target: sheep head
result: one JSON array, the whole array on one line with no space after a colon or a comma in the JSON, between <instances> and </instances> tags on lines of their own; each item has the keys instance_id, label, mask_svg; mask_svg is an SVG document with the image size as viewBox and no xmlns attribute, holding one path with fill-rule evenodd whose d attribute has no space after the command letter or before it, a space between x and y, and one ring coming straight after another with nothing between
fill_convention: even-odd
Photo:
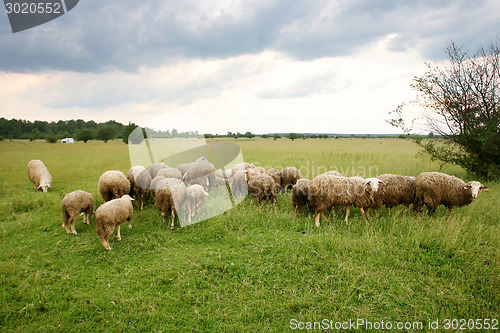
<instances>
[{"instance_id":1,"label":"sheep head","mask_svg":"<svg viewBox=\"0 0 500 333\"><path fill-rule=\"evenodd\" d=\"M471 181L464 186L464 189L469 190L470 190L471 194L473 199L477 198L480 192L484 190L489 190L489 188L484 186L484 185L479 182L475 181Z\"/></svg>"}]
</instances>

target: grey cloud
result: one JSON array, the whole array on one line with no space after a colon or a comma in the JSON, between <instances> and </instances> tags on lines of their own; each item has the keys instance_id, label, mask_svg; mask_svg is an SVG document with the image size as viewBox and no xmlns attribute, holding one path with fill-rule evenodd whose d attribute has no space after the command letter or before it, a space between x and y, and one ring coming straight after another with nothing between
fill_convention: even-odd
<instances>
[{"instance_id":1,"label":"grey cloud","mask_svg":"<svg viewBox=\"0 0 500 333\"><path fill-rule=\"evenodd\" d=\"M404 50L418 46L423 54L436 59L443 56L444 43L451 38L468 48L474 48L493 39L499 34L500 10L494 2L480 1L380 1L358 0L332 2L304 0L290 1L282 0L255 2L241 1L227 7L193 1L141 1L110 0L106 1L82 1L69 13L51 22L36 28L15 34L10 33L5 19L0 22L0 43L2 50L0 71L28 72L50 70L65 70L83 72L102 72L113 68L131 72L143 67L154 67L174 62L184 58L226 58L243 54L255 54L267 49L284 53L290 57L303 60L351 54L361 48L390 34L398 34L391 46L394 50Z\"/></svg>"}]
</instances>

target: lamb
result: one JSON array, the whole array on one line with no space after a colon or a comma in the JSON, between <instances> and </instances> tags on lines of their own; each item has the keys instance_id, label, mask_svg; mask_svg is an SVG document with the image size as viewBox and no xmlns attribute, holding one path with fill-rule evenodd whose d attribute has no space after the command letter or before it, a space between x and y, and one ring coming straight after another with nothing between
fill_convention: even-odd
<instances>
[{"instance_id":1,"label":"lamb","mask_svg":"<svg viewBox=\"0 0 500 333\"><path fill-rule=\"evenodd\" d=\"M41 160L31 160L27 166L28 170L28 174L30 181L34 183L35 190L40 190L46 194L52 185L52 178L48 170L44 164Z\"/></svg>"},{"instance_id":2,"label":"lamb","mask_svg":"<svg viewBox=\"0 0 500 333\"><path fill-rule=\"evenodd\" d=\"M218 169L215 171L214 178L214 184L215 186L219 186L228 185L232 178L232 169L226 170Z\"/></svg>"},{"instance_id":3,"label":"lamb","mask_svg":"<svg viewBox=\"0 0 500 333\"><path fill-rule=\"evenodd\" d=\"M159 181L157 185L156 193L155 198L155 203L157 208L161 213L162 217L162 221L165 222L165 216L167 212L171 211L171 224L170 229L174 231L174 220L177 213L177 208L181 207L181 206L185 199L185 195L186 187L184 183L180 180L175 178L166 178Z\"/></svg>"},{"instance_id":4,"label":"lamb","mask_svg":"<svg viewBox=\"0 0 500 333\"><path fill-rule=\"evenodd\" d=\"M182 174L178 169L170 167L166 167L166 168L161 169L157 172L156 176L163 176L166 178L171 178L182 179Z\"/></svg>"},{"instance_id":5,"label":"lamb","mask_svg":"<svg viewBox=\"0 0 500 333\"><path fill-rule=\"evenodd\" d=\"M278 185L280 190L281 190L281 171L274 168L270 168L266 170L266 174L270 175L273 179L275 183L276 184Z\"/></svg>"},{"instance_id":6,"label":"lamb","mask_svg":"<svg viewBox=\"0 0 500 333\"><path fill-rule=\"evenodd\" d=\"M249 168L247 169L248 183L248 192L251 196L256 198L259 206L264 199L267 202L272 201L276 212L277 194L279 190L278 185L274 182L273 178L265 173L261 173L253 170Z\"/></svg>"},{"instance_id":7,"label":"lamb","mask_svg":"<svg viewBox=\"0 0 500 333\"><path fill-rule=\"evenodd\" d=\"M309 211L309 202L311 198L311 180L306 178L300 178L297 182L292 188L292 203L295 210L296 214L300 208L306 207Z\"/></svg>"},{"instance_id":8,"label":"lamb","mask_svg":"<svg viewBox=\"0 0 500 333\"><path fill-rule=\"evenodd\" d=\"M89 193L81 190L77 190L67 194L62 201L62 226L68 234L77 234L74 225L80 214L83 212L83 223L89 225L90 223L90 216L94 211L94 200L93 196Z\"/></svg>"},{"instance_id":9,"label":"lamb","mask_svg":"<svg viewBox=\"0 0 500 333\"><path fill-rule=\"evenodd\" d=\"M203 186L205 190L208 190L211 182L214 183L213 176L214 178L215 167L204 157L199 157L195 162L191 163L187 171L183 176L182 180L187 184L198 184Z\"/></svg>"},{"instance_id":10,"label":"lamb","mask_svg":"<svg viewBox=\"0 0 500 333\"><path fill-rule=\"evenodd\" d=\"M377 178L383 181L385 185L380 187L378 191L373 194L373 203L370 207L376 216L376 210L381 208L382 204L387 208L391 208L401 204L405 207L405 211L409 209L409 205L413 203L415 199L415 177L390 174L383 174L377 177Z\"/></svg>"},{"instance_id":11,"label":"lamb","mask_svg":"<svg viewBox=\"0 0 500 333\"><path fill-rule=\"evenodd\" d=\"M135 198L138 208L140 205L140 210L144 209L143 208L144 201L147 195L150 184L152 180L150 173L142 166L134 166L129 169L127 174L127 178L130 183L130 191L129 195Z\"/></svg>"},{"instance_id":12,"label":"lamb","mask_svg":"<svg viewBox=\"0 0 500 333\"><path fill-rule=\"evenodd\" d=\"M245 196L248 194L247 173L245 170L239 170L234 173L233 178L231 189L232 194L234 197L238 197Z\"/></svg>"},{"instance_id":13,"label":"lamb","mask_svg":"<svg viewBox=\"0 0 500 333\"><path fill-rule=\"evenodd\" d=\"M281 172L281 184L283 191L285 191L292 188L292 187L297 181L297 180L301 178L300 173L297 168L293 167L286 167L288 168L284 168Z\"/></svg>"},{"instance_id":14,"label":"lamb","mask_svg":"<svg viewBox=\"0 0 500 333\"><path fill-rule=\"evenodd\" d=\"M191 224L192 222L192 218L198 214L199 214L200 210L206 199L209 195L202 186L198 184L195 184L190 186L185 190L185 194L184 209L187 210L188 218L188 223Z\"/></svg>"},{"instance_id":15,"label":"lamb","mask_svg":"<svg viewBox=\"0 0 500 333\"><path fill-rule=\"evenodd\" d=\"M169 167L163 162L154 162L149 168L150 175L152 179L155 178L159 170Z\"/></svg>"},{"instance_id":16,"label":"lamb","mask_svg":"<svg viewBox=\"0 0 500 333\"><path fill-rule=\"evenodd\" d=\"M415 180L415 189L416 197L414 207L414 212L421 212L423 205L427 205L428 214L432 216L435 212L438 206L442 204L451 211L456 207L460 207L468 205L476 199L481 191L490 190L478 181L473 181L466 183L459 178L442 173L436 172L423 172Z\"/></svg>"},{"instance_id":17,"label":"lamb","mask_svg":"<svg viewBox=\"0 0 500 333\"><path fill-rule=\"evenodd\" d=\"M98 185L98 189L105 202L114 199L122 198L121 197L126 194L129 194L131 186L130 182L125 175L121 171L111 170L112 171L107 171L101 175Z\"/></svg>"},{"instance_id":18,"label":"lamb","mask_svg":"<svg viewBox=\"0 0 500 333\"><path fill-rule=\"evenodd\" d=\"M109 243L109 237L113 232L116 226L117 230L117 240L121 242L120 225L126 220L128 220L128 228L132 230L131 221L133 214L132 198L126 194L120 198L111 200L105 203L98 208L95 213L95 216L97 224L97 233L102 244L107 251L111 250Z\"/></svg>"},{"instance_id":19,"label":"lamb","mask_svg":"<svg viewBox=\"0 0 500 333\"><path fill-rule=\"evenodd\" d=\"M322 174L314 178L311 183L311 193L310 206L314 213L316 227L320 227L320 216L327 210L339 205L346 208L346 214L345 221L348 225L348 217L350 213L350 206L352 205L360 209L366 223L369 224L366 218L364 209L371 206L373 202L373 192L377 191L380 184L385 184L379 178L372 178L364 179L360 177L339 177L326 174Z\"/></svg>"},{"instance_id":20,"label":"lamb","mask_svg":"<svg viewBox=\"0 0 500 333\"><path fill-rule=\"evenodd\" d=\"M150 184L150 190L153 195L154 197L156 192L156 191L158 187L159 182L162 180L166 179L166 177L161 175L159 175L152 179L151 183Z\"/></svg>"}]
</instances>

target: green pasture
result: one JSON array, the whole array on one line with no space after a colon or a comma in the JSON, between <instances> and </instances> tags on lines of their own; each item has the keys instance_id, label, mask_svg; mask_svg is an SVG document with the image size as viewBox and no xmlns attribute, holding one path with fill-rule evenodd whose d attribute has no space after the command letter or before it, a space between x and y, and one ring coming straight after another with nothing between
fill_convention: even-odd
<instances>
[{"instance_id":1,"label":"green pasture","mask_svg":"<svg viewBox=\"0 0 500 333\"><path fill-rule=\"evenodd\" d=\"M317 229L306 213L294 214L289 193L279 195L277 213L268 205L259 206L247 199L231 210L205 221L171 232L150 200L143 211L135 210L131 229L122 228L122 242L116 241L116 232L110 239L112 251L106 252L97 238L94 218L88 227L79 219L76 224L77 235L67 235L61 225L61 201L65 194L78 189L92 193L98 205L104 203L97 190L98 178L106 170L126 171L131 167L127 146L120 141L77 143L73 145L51 144L40 141L0 142L0 332L59 331L231 332L290 331L293 322L342 322L359 319L375 322L422 322L425 329L430 321L452 319L500 319L500 183L487 183L491 190L482 193L476 202L450 213L441 206L434 218L406 215L402 208L384 209L366 225L357 209L353 208L348 227L343 221L343 212L332 215ZM245 161L266 167L296 166L309 179L326 170L336 169L346 175L376 176L385 172L417 176L422 171L442 171L471 181L461 168L440 165L423 156L417 157L418 147L408 141L397 139L314 139L300 140L255 138L250 140L231 140L240 146ZM42 159L54 178L50 193L35 192L28 179L26 165L30 159Z\"/></svg>"}]
</instances>

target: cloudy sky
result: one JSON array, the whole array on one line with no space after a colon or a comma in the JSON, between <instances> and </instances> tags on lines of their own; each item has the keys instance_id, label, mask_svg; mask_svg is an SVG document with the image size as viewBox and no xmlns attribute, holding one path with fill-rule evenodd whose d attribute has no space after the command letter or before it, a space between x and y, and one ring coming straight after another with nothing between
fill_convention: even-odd
<instances>
[{"instance_id":1,"label":"cloudy sky","mask_svg":"<svg viewBox=\"0 0 500 333\"><path fill-rule=\"evenodd\" d=\"M5 11L0 11L0 117L36 120L82 119L100 121L115 120L125 123L131 121L141 125L155 123L155 119L168 119L168 112L182 114L183 110L196 110L204 133L246 132L393 133L398 131L385 122L389 112L403 102L415 99L416 92L411 89L412 78L425 72L425 62L443 61L446 44L450 39L466 49L475 50L480 44L487 45L500 35L500 0L426 0L418 1L390 0L349 0L321 1L307 0L161 1L111 0L101 1L83 0L70 12L46 24L13 34ZM189 121L175 116L171 127L189 126Z\"/></svg>"}]
</instances>

